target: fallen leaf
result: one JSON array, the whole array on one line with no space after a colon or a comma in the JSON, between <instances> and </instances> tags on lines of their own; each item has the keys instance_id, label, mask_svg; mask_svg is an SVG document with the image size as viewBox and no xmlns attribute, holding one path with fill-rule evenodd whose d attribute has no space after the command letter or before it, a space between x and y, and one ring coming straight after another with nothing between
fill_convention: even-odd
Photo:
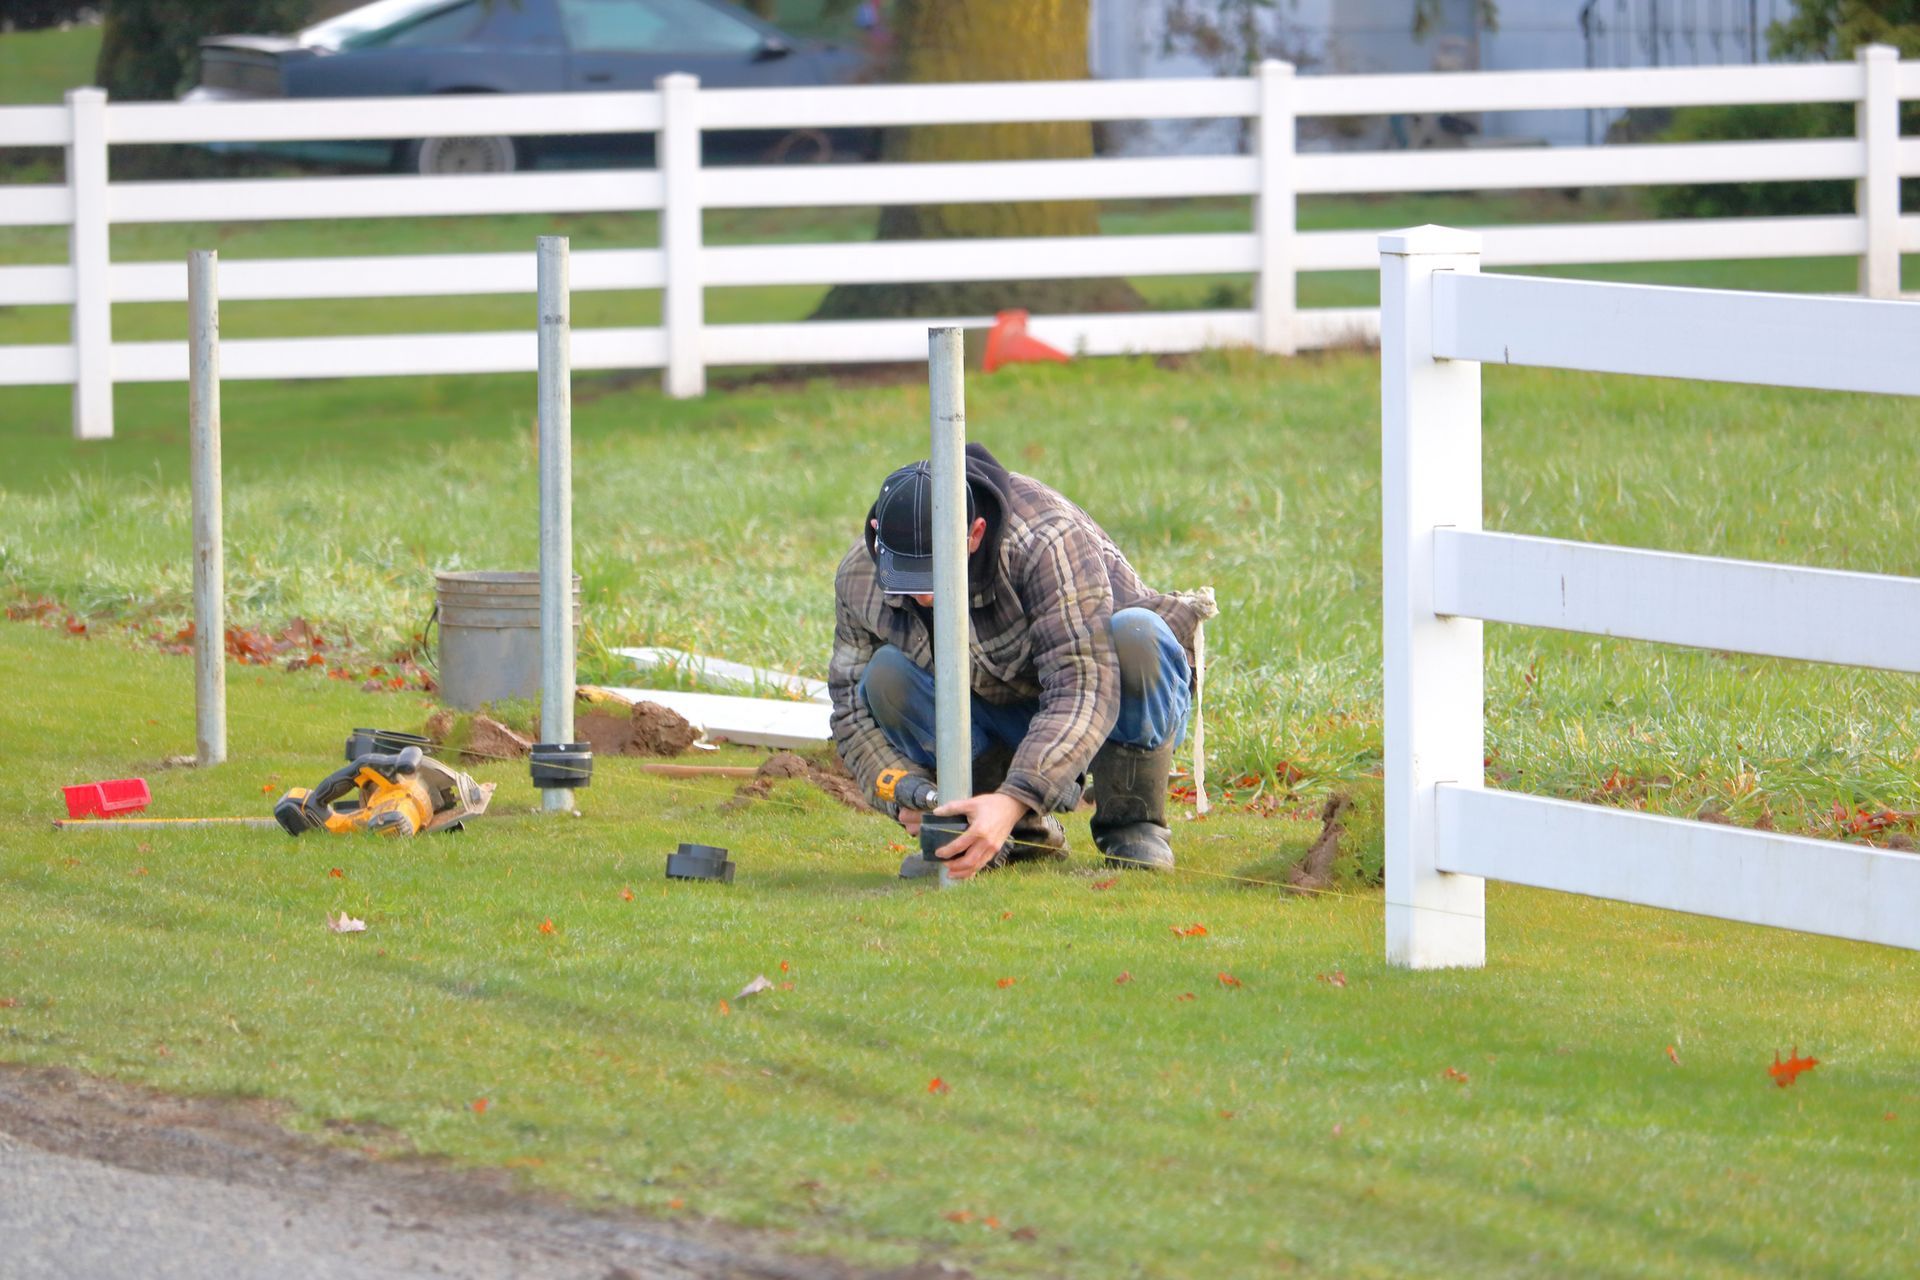
<instances>
[{"instance_id":1,"label":"fallen leaf","mask_svg":"<svg viewBox=\"0 0 1920 1280\"><path fill-rule=\"evenodd\" d=\"M556 928L549 917L539 927L539 932L544 935L551 935L556 932Z\"/></svg>"},{"instance_id":2,"label":"fallen leaf","mask_svg":"<svg viewBox=\"0 0 1920 1280\"><path fill-rule=\"evenodd\" d=\"M718 1014L722 1016L728 1016L731 1012L731 1007L728 1001L723 999L718 1002Z\"/></svg>"},{"instance_id":3,"label":"fallen leaf","mask_svg":"<svg viewBox=\"0 0 1920 1280\"><path fill-rule=\"evenodd\" d=\"M1130 971L1124 971L1114 979L1115 985L1124 985L1132 981L1132 976Z\"/></svg>"},{"instance_id":4,"label":"fallen leaf","mask_svg":"<svg viewBox=\"0 0 1920 1280\"><path fill-rule=\"evenodd\" d=\"M671 1210L682 1210L685 1206L685 1199L676 1197L669 1200L668 1207Z\"/></svg>"},{"instance_id":5,"label":"fallen leaf","mask_svg":"<svg viewBox=\"0 0 1920 1280\"><path fill-rule=\"evenodd\" d=\"M483 1114L487 1111L489 1104L488 1099L484 1097L479 1097L469 1104L471 1110L477 1114Z\"/></svg>"},{"instance_id":6,"label":"fallen leaf","mask_svg":"<svg viewBox=\"0 0 1920 1280\"><path fill-rule=\"evenodd\" d=\"M967 1210L953 1210L942 1215L945 1220L959 1224L971 1223L974 1219L974 1214Z\"/></svg>"},{"instance_id":7,"label":"fallen leaf","mask_svg":"<svg viewBox=\"0 0 1920 1280\"><path fill-rule=\"evenodd\" d=\"M779 988L784 991L790 991L795 989L795 983L791 981L784 981L779 984Z\"/></svg>"},{"instance_id":8,"label":"fallen leaf","mask_svg":"<svg viewBox=\"0 0 1920 1280\"><path fill-rule=\"evenodd\" d=\"M1208 935L1208 929L1202 924L1196 922L1184 927L1176 926L1169 927L1175 935L1181 937L1199 937Z\"/></svg>"},{"instance_id":9,"label":"fallen leaf","mask_svg":"<svg viewBox=\"0 0 1920 1280\"><path fill-rule=\"evenodd\" d=\"M1218 1112L1219 1118L1229 1120L1235 1118L1236 1111L1223 1109Z\"/></svg>"},{"instance_id":10,"label":"fallen leaf","mask_svg":"<svg viewBox=\"0 0 1920 1280\"><path fill-rule=\"evenodd\" d=\"M344 870L337 867L329 869L329 873L330 878L344 878Z\"/></svg>"},{"instance_id":11,"label":"fallen leaf","mask_svg":"<svg viewBox=\"0 0 1920 1280\"><path fill-rule=\"evenodd\" d=\"M1347 981L1342 970L1336 970L1331 973L1321 973L1316 975L1317 980L1334 987L1343 988L1347 986Z\"/></svg>"},{"instance_id":12,"label":"fallen leaf","mask_svg":"<svg viewBox=\"0 0 1920 1280\"><path fill-rule=\"evenodd\" d=\"M755 975L757 976L744 986L733 999L739 1001L773 988L773 984L763 975Z\"/></svg>"},{"instance_id":13,"label":"fallen leaf","mask_svg":"<svg viewBox=\"0 0 1920 1280\"><path fill-rule=\"evenodd\" d=\"M1004 921L1013 919L1013 915L1012 911L1008 910L1002 912L1000 919Z\"/></svg>"},{"instance_id":14,"label":"fallen leaf","mask_svg":"<svg viewBox=\"0 0 1920 1280\"><path fill-rule=\"evenodd\" d=\"M1005 989L1015 985L1017 980L1012 977L1003 977L997 980L996 986L1001 989Z\"/></svg>"},{"instance_id":15,"label":"fallen leaf","mask_svg":"<svg viewBox=\"0 0 1920 1280\"><path fill-rule=\"evenodd\" d=\"M785 960L781 960L779 963L779 971L785 973L789 971L789 962Z\"/></svg>"},{"instance_id":16,"label":"fallen leaf","mask_svg":"<svg viewBox=\"0 0 1920 1280\"><path fill-rule=\"evenodd\" d=\"M630 902L633 901L635 896L631 887L623 887L620 893L621 900Z\"/></svg>"},{"instance_id":17,"label":"fallen leaf","mask_svg":"<svg viewBox=\"0 0 1920 1280\"><path fill-rule=\"evenodd\" d=\"M988 1229L993 1230L998 1229L1001 1224L998 1218L990 1215L982 1219L982 1225Z\"/></svg>"},{"instance_id":18,"label":"fallen leaf","mask_svg":"<svg viewBox=\"0 0 1920 1280\"><path fill-rule=\"evenodd\" d=\"M1225 972L1220 972L1217 976L1218 981L1221 986L1231 988L1240 988L1243 984L1237 977Z\"/></svg>"},{"instance_id":19,"label":"fallen leaf","mask_svg":"<svg viewBox=\"0 0 1920 1280\"><path fill-rule=\"evenodd\" d=\"M1681 1065L1679 1057L1675 1046L1671 1044L1666 1046L1665 1052L1670 1061L1676 1066Z\"/></svg>"},{"instance_id":20,"label":"fallen leaf","mask_svg":"<svg viewBox=\"0 0 1920 1280\"><path fill-rule=\"evenodd\" d=\"M1177 997L1177 1002L1195 1001L1196 997L1193 992L1186 992Z\"/></svg>"},{"instance_id":21,"label":"fallen leaf","mask_svg":"<svg viewBox=\"0 0 1920 1280\"><path fill-rule=\"evenodd\" d=\"M361 932L367 929L366 922L351 917L343 911L335 918L330 912L327 918L327 926L330 931L339 934Z\"/></svg>"},{"instance_id":22,"label":"fallen leaf","mask_svg":"<svg viewBox=\"0 0 1920 1280\"><path fill-rule=\"evenodd\" d=\"M1794 1083L1800 1074L1813 1068L1818 1065L1818 1060L1810 1056L1802 1058L1797 1055L1797 1044L1791 1051L1786 1061L1782 1062L1776 1049L1774 1063L1767 1069L1777 1086L1784 1088Z\"/></svg>"},{"instance_id":23,"label":"fallen leaf","mask_svg":"<svg viewBox=\"0 0 1920 1280\"><path fill-rule=\"evenodd\" d=\"M0 1009L8 1009L17 1007L19 1003L18 997L7 997L5 998L0 998Z\"/></svg>"},{"instance_id":24,"label":"fallen leaf","mask_svg":"<svg viewBox=\"0 0 1920 1280\"><path fill-rule=\"evenodd\" d=\"M1459 1070L1455 1067L1449 1066L1443 1074L1443 1078L1462 1084L1467 1083L1469 1078L1468 1074Z\"/></svg>"},{"instance_id":25,"label":"fallen leaf","mask_svg":"<svg viewBox=\"0 0 1920 1280\"><path fill-rule=\"evenodd\" d=\"M260 790L264 794L271 794L275 789L274 784L270 782L261 784Z\"/></svg>"},{"instance_id":26,"label":"fallen leaf","mask_svg":"<svg viewBox=\"0 0 1920 1280\"><path fill-rule=\"evenodd\" d=\"M950 1093L950 1086L941 1078L936 1076L927 1084L927 1093L935 1095L944 1095Z\"/></svg>"},{"instance_id":27,"label":"fallen leaf","mask_svg":"<svg viewBox=\"0 0 1920 1280\"><path fill-rule=\"evenodd\" d=\"M135 876L145 876L149 873L145 866L139 866L131 873Z\"/></svg>"},{"instance_id":28,"label":"fallen leaf","mask_svg":"<svg viewBox=\"0 0 1920 1280\"><path fill-rule=\"evenodd\" d=\"M1025 1226L1017 1229L1010 1233L1010 1238L1017 1241L1030 1242L1037 1240L1039 1234L1032 1226Z\"/></svg>"},{"instance_id":29,"label":"fallen leaf","mask_svg":"<svg viewBox=\"0 0 1920 1280\"><path fill-rule=\"evenodd\" d=\"M1118 882L1118 877L1113 877L1100 881L1094 882L1090 887L1095 891L1101 891L1108 890L1115 886Z\"/></svg>"}]
</instances>

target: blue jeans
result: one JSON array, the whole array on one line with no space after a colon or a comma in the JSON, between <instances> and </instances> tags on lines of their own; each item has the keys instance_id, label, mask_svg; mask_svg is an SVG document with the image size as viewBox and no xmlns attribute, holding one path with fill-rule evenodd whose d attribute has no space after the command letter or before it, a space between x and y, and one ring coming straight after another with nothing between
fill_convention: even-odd
<instances>
[{"instance_id":1,"label":"blue jeans","mask_svg":"<svg viewBox=\"0 0 1920 1280\"><path fill-rule=\"evenodd\" d=\"M1119 715L1108 741L1149 750L1182 741L1191 705L1191 671L1185 652L1162 617L1144 608L1127 608L1112 615L1112 636L1122 678ZM888 741L908 759L922 768L934 768L936 743L934 677L891 644L880 649L869 662L857 688L856 697L865 704ZM976 758L996 742L1017 750L1039 708L1038 700L1011 704L991 704L975 694L971 697L972 749Z\"/></svg>"}]
</instances>

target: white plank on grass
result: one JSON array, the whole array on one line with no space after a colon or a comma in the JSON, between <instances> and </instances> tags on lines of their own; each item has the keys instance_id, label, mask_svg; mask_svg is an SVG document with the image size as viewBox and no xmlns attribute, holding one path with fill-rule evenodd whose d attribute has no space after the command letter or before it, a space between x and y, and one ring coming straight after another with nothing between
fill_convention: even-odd
<instances>
[{"instance_id":1,"label":"white plank on grass","mask_svg":"<svg viewBox=\"0 0 1920 1280\"><path fill-rule=\"evenodd\" d=\"M117 104L109 108L108 142L121 144L410 139L447 136L637 133L658 129L660 118L659 94L652 92L553 94L467 94L406 97L308 100Z\"/></svg>"},{"instance_id":2,"label":"white plank on grass","mask_svg":"<svg viewBox=\"0 0 1920 1280\"><path fill-rule=\"evenodd\" d=\"M1433 531L1434 610L1441 615L1783 658L1920 673L1920 579L1762 563L1501 533L1439 528Z\"/></svg>"},{"instance_id":3,"label":"white plank on grass","mask_svg":"<svg viewBox=\"0 0 1920 1280\"><path fill-rule=\"evenodd\" d=\"M788 748L814 746L831 740L830 707L821 703L761 699L726 695L616 687L609 691L634 702L648 702L671 709L710 736L741 744Z\"/></svg>"},{"instance_id":4,"label":"white plank on grass","mask_svg":"<svg viewBox=\"0 0 1920 1280\"><path fill-rule=\"evenodd\" d=\"M1725 919L1920 950L1920 857L1854 845L1657 816L1518 793L1443 785L1438 788L1439 866L1451 872Z\"/></svg>"},{"instance_id":5,"label":"white plank on grass","mask_svg":"<svg viewBox=\"0 0 1920 1280\"><path fill-rule=\"evenodd\" d=\"M1569 187L1859 178L1864 173L1864 149L1856 139L1831 140L1653 144L1462 151L1312 153L1296 157L1298 191L1305 194Z\"/></svg>"},{"instance_id":6,"label":"white plank on grass","mask_svg":"<svg viewBox=\"0 0 1920 1280\"><path fill-rule=\"evenodd\" d=\"M222 300L451 296L533 292L536 261L531 252L518 253L374 256L297 259L229 260L221 263ZM663 257L658 250L585 250L573 254L573 291L659 289L664 277ZM110 270L110 288L115 302L162 302L182 300L185 293L185 265L175 262L116 263ZM10 274L0 268L0 303L8 298Z\"/></svg>"},{"instance_id":7,"label":"white plank on grass","mask_svg":"<svg viewBox=\"0 0 1920 1280\"><path fill-rule=\"evenodd\" d=\"M1483 263L1500 266L1751 259L1812 256L1850 256L1863 252L1865 239L1860 219L1850 215L1496 226L1473 229L1484 238ZM1370 269L1377 266L1379 231L1343 230L1300 233L1296 261L1302 270ZM1920 218L1913 218L1915 235L1920 235Z\"/></svg>"},{"instance_id":8,"label":"white plank on grass","mask_svg":"<svg viewBox=\"0 0 1920 1280\"><path fill-rule=\"evenodd\" d=\"M660 208L663 187L656 172L633 170L556 175L543 173L464 175L440 177L392 176L178 181L118 183L110 188L111 218L116 223L221 222L294 219L375 218L438 215L623 211ZM0 196L0 220L8 206Z\"/></svg>"},{"instance_id":9,"label":"white plank on grass","mask_svg":"<svg viewBox=\"0 0 1920 1280\"><path fill-rule=\"evenodd\" d=\"M678 669L713 682L746 689L776 689L796 694L805 700L815 702L828 702L827 686L824 681L676 649L660 647L612 648L613 654L627 658L639 669L648 670L664 667Z\"/></svg>"},{"instance_id":10,"label":"white plank on grass","mask_svg":"<svg viewBox=\"0 0 1920 1280\"><path fill-rule=\"evenodd\" d=\"M1307 76L1300 78L1296 111L1303 115L1376 115L1381 114L1648 107L1856 100L1861 94L1862 79L1858 65L1831 64L1571 70Z\"/></svg>"},{"instance_id":11,"label":"white plank on grass","mask_svg":"<svg viewBox=\"0 0 1920 1280\"><path fill-rule=\"evenodd\" d=\"M1909 395L1920 394L1920 306L1911 302L1676 288L1485 274L1443 276L1434 283L1434 344L1437 357L1648 376Z\"/></svg>"},{"instance_id":12,"label":"white plank on grass","mask_svg":"<svg viewBox=\"0 0 1920 1280\"><path fill-rule=\"evenodd\" d=\"M1099 120L1178 119L1252 115L1257 107L1256 92L1248 79L1176 79L1153 81L1149 90L1138 80L806 87L763 89L703 89L699 95L701 124L704 129L764 129L776 119L786 128L806 128Z\"/></svg>"},{"instance_id":13,"label":"white plank on grass","mask_svg":"<svg viewBox=\"0 0 1920 1280\"><path fill-rule=\"evenodd\" d=\"M72 344L51 345L19 345L0 347L0 386L71 385L76 381L78 369L77 357ZM185 344L181 342L181 372L177 379L185 379Z\"/></svg>"},{"instance_id":14,"label":"white plank on grass","mask_svg":"<svg viewBox=\"0 0 1920 1280\"><path fill-rule=\"evenodd\" d=\"M1229 233L864 242L854 243L746 245L705 248L701 256L703 282L709 286L882 283L996 279L1038 279L1228 273L1248 273L1258 269L1258 245L1254 235Z\"/></svg>"},{"instance_id":15,"label":"white plank on grass","mask_svg":"<svg viewBox=\"0 0 1920 1280\"><path fill-rule=\"evenodd\" d=\"M703 170L703 200L707 208L785 208L1078 199L1146 198L1250 195L1258 191L1258 165L1252 158L1237 156L1093 159L710 168Z\"/></svg>"},{"instance_id":16,"label":"white plank on grass","mask_svg":"<svg viewBox=\"0 0 1920 1280\"><path fill-rule=\"evenodd\" d=\"M537 363L536 335L531 331L266 339L229 339L222 342L222 377L228 380L285 379L536 371ZM664 364L664 338L659 328L576 330L573 335L573 364L576 369L657 369ZM187 352L184 342L121 342L113 346L116 380L127 382L165 382L185 379Z\"/></svg>"},{"instance_id":17,"label":"white plank on grass","mask_svg":"<svg viewBox=\"0 0 1920 1280\"><path fill-rule=\"evenodd\" d=\"M33 226L70 224L73 219L74 204L71 191L67 186L44 185L24 185L13 187L0 187L0 226Z\"/></svg>"}]
</instances>

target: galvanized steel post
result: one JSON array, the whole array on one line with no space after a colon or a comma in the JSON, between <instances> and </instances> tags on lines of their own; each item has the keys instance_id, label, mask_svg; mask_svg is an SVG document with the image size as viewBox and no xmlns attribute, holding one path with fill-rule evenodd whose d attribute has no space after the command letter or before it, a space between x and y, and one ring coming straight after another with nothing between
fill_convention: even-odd
<instances>
[{"instance_id":1,"label":"galvanized steel post","mask_svg":"<svg viewBox=\"0 0 1920 1280\"><path fill-rule=\"evenodd\" d=\"M933 631L936 692L936 786L943 803L972 796L970 696L969 612L965 461L964 350L962 329L951 327L929 329L929 369L931 412L931 464L934 583ZM942 883L948 879L943 865Z\"/></svg>"},{"instance_id":2,"label":"galvanized steel post","mask_svg":"<svg viewBox=\"0 0 1920 1280\"><path fill-rule=\"evenodd\" d=\"M538 278L538 368L537 379L541 530L540 539L542 674L541 737L552 745L574 741L575 649L572 556L570 318L569 241L566 237L539 237L537 244ZM564 788L542 789L542 809L549 813L574 811L572 791Z\"/></svg>"},{"instance_id":3,"label":"galvanized steel post","mask_svg":"<svg viewBox=\"0 0 1920 1280\"><path fill-rule=\"evenodd\" d=\"M215 251L192 251L188 259L191 507L193 548L194 656L196 687L196 762L201 768L222 763L227 755L224 644L224 588L218 296L218 257Z\"/></svg>"}]
</instances>

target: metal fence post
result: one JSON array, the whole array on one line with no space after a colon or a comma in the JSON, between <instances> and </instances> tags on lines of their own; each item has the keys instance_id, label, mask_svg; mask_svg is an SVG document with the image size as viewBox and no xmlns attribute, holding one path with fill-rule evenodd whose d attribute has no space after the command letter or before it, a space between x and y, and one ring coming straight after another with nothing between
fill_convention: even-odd
<instances>
[{"instance_id":1,"label":"metal fence post","mask_svg":"<svg viewBox=\"0 0 1920 1280\"><path fill-rule=\"evenodd\" d=\"M74 277L74 300L71 311L71 338L75 354L76 374L73 396L73 434L76 439L104 439L113 436L113 400L108 183L109 176L106 132L107 94L98 88L77 88L65 94L71 118L71 139L66 150L66 178L72 201L69 260Z\"/></svg>"},{"instance_id":2,"label":"metal fence post","mask_svg":"<svg viewBox=\"0 0 1920 1280\"><path fill-rule=\"evenodd\" d=\"M1260 115L1255 123L1261 188L1255 204L1255 222L1260 258L1255 307L1258 317L1261 349L1267 353L1292 355L1297 351L1295 246L1297 194L1294 183L1296 120L1293 101L1296 68L1289 62L1268 60L1261 63L1257 77Z\"/></svg>"},{"instance_id":3,"label":"metal fence post","mask_svg":"<svg viewBox=\"0 0 1920 1280\"><path fill-rule=\"evenodd\" d=\"M550 236L537 239L538 341L537 391L540 492L540 559L542 674L541 732L544 743L567 744L574 742L575 646L572 550L570 325L569 238ZM548 813L571 813L574 808L573 792L567 788L542 788L542 809Z\"/></svg>"},{"instance_id":4,"label":"metal fence post","mask_svg":"<svg viewBox=\"0 0 1920 1280\"><path fill-rule=\"evenodd\" d=\"M1436 783L1475 788L1484 781L1484 684L1482 622L1437 616L1433 611L1432 534L1437 525L1478 531L1482 524L1481 373L1478 362L1437 360L1432 353L1434 273L1479 271L1480 237L1470 232L1427 226L1381 236L1383 569L1386 832L1386 951L1389 964L1413 968L1474 967L1484 964L1484 880L1437 870Z\"/></svg>"},{"instance_id":5,"label":"metal fence post","mask_svg":"<svg viewBox=\"0 0 1920 1280\"><path fill-rule=\"evenodd\" d=\"M227 758L224 645L224 584L218 292L218 257L215 251L192 251L188 259L190 459L193 551L194 655L196 686L196 763L200 768L220 764Z\"/></svg>"},{"instance_id":6,"label":"metal fence post","mask_svg":"<svg viewBox=\"0 0 1920 1280\"><path fill-rule=\"evenodd\" d=\"M1863 72L1862 97L1856 105L1856 132L1862 143L1865 163L1864 175L1856 185L1856 210L1863 223L1865 249L1859 260L1859 293L1872 298L1896 298L1900 296L1900 126L1899 53L1892 45L1874 44L1859 47L1856 52Z\"/></svg>"},{"instance_id":7,"label":"metal fence post","mask_svg":"<svg viewBox=\"0 0 1920 1280\"><path fill-rule=\"evenodd\" d=\"M671 396L685 399L705 392L703 352L704 301L700 262L703 235L701 130L698 115L698 78L684 73L662 76L655 84L662 96L662 123L658 136L657 161L664 188L664 204L660 219L660 242L666 265L662 313L666 347L665 391Z\"/></svg>"},{"instance_id":8,"label":"metal fence post","mask_svg":"<svg viewBox=\"0 0 1920 1280\"><path fill-rule=\"evenodd\" d=\"M936 680L936 788L944 803L973 795L969 633L970 603L967 576L967 539L965 458L964 355L963 331L955 326L929 329L930 451L934 577L933 639ZM949 882L944 863L939 874L942 885Z\"/></svg>"}]
</instances>

